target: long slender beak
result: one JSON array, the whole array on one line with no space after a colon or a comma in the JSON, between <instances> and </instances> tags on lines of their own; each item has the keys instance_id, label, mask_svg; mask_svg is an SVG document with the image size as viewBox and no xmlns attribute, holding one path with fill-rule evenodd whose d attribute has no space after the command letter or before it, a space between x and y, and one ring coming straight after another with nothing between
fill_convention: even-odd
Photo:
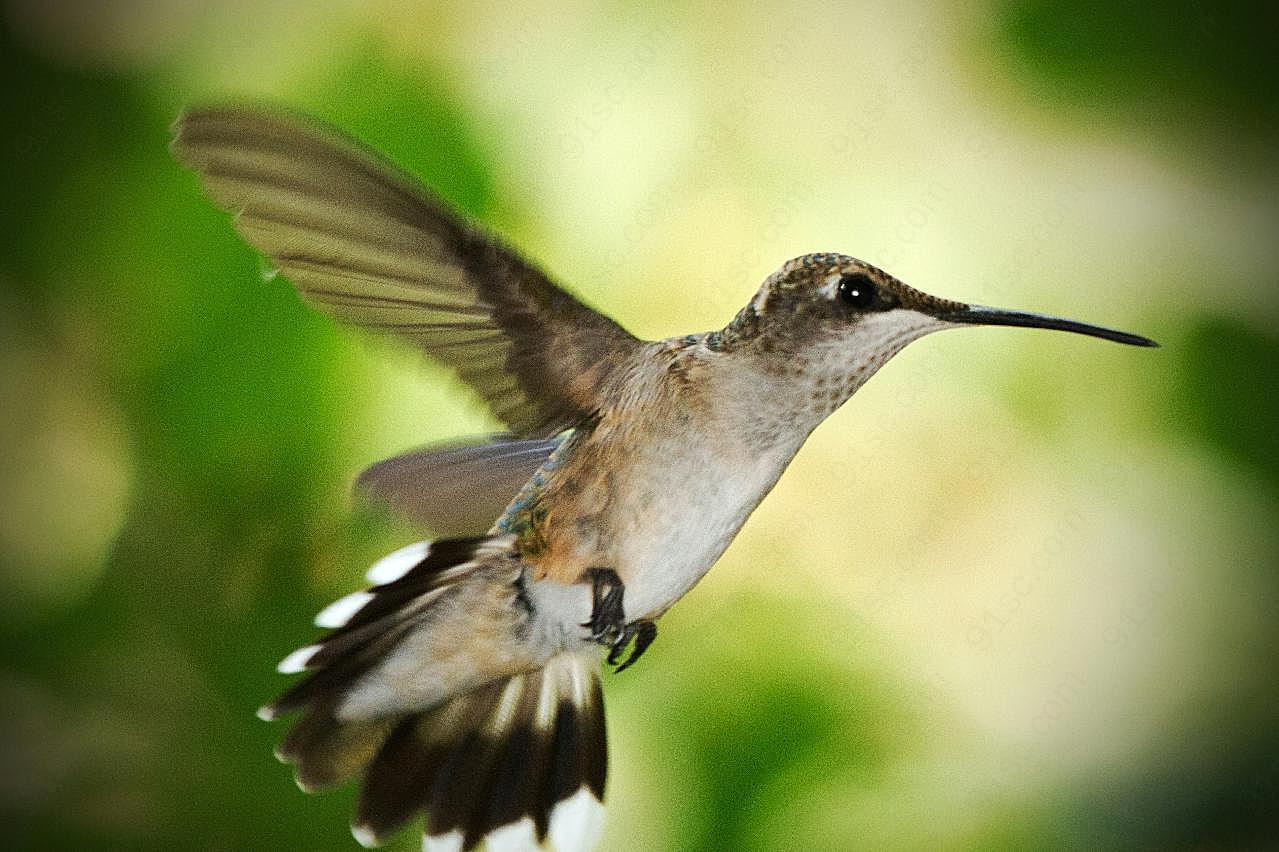
<instances>
[{"instance_id":1,"label":"long slender beak","mask_svg":"<svg viewBox=\"0 0 1279 852\"><path fill-rule=\"evenodd\" d=\"M1006 310L970 304L963 309L939 315L938 319L951 323L1007 326L1052 329L1087 335L1135 346L1158 347L1158 343L1146 337L1108 328L1056 317L1032 313Z\"/></svg>"}]
</instances>

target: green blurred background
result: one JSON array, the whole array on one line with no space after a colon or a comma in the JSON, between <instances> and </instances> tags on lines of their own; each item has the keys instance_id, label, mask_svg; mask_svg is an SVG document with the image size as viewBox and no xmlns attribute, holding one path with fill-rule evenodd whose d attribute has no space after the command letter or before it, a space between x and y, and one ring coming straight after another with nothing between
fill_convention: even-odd
<instances>
[{"instance_id":1,"label":"green blurred background","mask_svg":"<svg viewBox=\"0 0 1279 852\"><path fill-rule=\"evenodd\" d=\"M813 250L851 252L937 295L1068 315L1156 336L1165 348L1138 351L1083 338L1018 330L947 332L912 346L819 431L713 573L662 622L662 637L639 667L606 681L613 751L607 849L1251 848L1279 842L1279 687L1276 682L1279 431L1279 109L1273 26L1264 7L1179 3L1120 9L1095 2L630 7L619 3L467 4L4 0L0 275L0 811L9 848L349 849L350 790L306 798L270 754L284 727L258 722L252 711L283 685L273 663L313 635L312 612L355 586L368 563L413 532L352 511L347 485L362 466L417 444L490 430L496 425L446 374L392 344L365 339L303 308L284 281L263 282L261 264L167 154L168 127L184 103L250 98L286 102L343 125L506 236L586 299L644 337L721 327L782 260Z\"/></svg>"}]
</instances>

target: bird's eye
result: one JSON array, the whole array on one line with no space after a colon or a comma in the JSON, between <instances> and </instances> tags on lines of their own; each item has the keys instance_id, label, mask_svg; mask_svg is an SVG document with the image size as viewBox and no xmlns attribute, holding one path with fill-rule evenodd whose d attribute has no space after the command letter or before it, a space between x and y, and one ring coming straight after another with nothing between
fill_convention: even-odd
<instances>
[{"instance_id":1,"label":"bird's eye","mask_svg":"<svg viewBox=\"0 0 1279 852\"><path fill-rule=\"evenodd\" d=\"M874 303L876 296L876 286L866 273L850 273L842 276L839 280L837 288L838 295L841 301L854 308L863 309L870 307Z\"/></svg>"}]
</instances>

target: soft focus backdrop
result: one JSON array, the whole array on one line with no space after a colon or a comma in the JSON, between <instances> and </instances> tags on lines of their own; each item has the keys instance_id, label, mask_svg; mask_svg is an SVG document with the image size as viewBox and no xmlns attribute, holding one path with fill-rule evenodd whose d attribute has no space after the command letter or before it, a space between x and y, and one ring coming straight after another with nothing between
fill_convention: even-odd
<instances>
[{"instance_id":1,"label":"soft focus backdrop","mask_svg":"<svg viewBox=\"0 0 1279 852\"><path fill-rule=\"evenodd\" d=\"M950 331L913 345L821 428L712 574L662 622L662 637L637 668L606 680L613 764L607 850L1080 847L1243 848L1279 839L1279 688L1276 684L1279 457L1278 77L1265 10L1179 2L1145 13L1093 2L663 5L644 11L613 3L477 4L3 0L0 212L0 814L9 848L346 849L351 790L307 798L270 754L284 727L258 722L252 711L283 685L274 662L313 634L311 614L358 583L366 564L413 533L352 512L346 489L361 466L409 447L495 427L464 389L395 345L363 338L302 307L285 281L264 281L261 264L167 154L168 127L184 103L254 98L294 104L351 130L508 238L588 301L645 337L721 327L784 259L815 250L854 253L929 293L1065 315L1154 335L1165 348L1141 351L1074 336L1011 329Z\"/></svg>"}]
</instances>

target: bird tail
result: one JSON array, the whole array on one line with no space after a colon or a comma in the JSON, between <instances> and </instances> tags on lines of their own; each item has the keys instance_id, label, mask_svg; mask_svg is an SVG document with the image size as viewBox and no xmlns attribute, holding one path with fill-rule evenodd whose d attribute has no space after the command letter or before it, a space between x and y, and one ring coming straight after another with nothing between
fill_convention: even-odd
<instances>
[{"instance_id":1,"label":"bird tail","mask_svg":"<svg viewBox=\"0 0 1279 852\"><path fill-rule=\"evenodd\" d=\"M502 624L524 613L521 574L511 572L509 542L498 537L416 544L384 559L369 572L375 587L343 599L322 612L316 623L337 628L322 641L291 654L280 665L282 671L310 671L311 675L259 712L265 718L299 710L306 711L276 750L280 760L294 765L298 785L307 792L362 775L352 833L362 844L372 847L416 817L425 814L424 850L469 850L483 840L490 851L532 848L545 841L561 852L592 849L602 825L607 756L603 703L596 654L563 652L514 673L482 676L476 660L504 653L499 648L483 649L486 633L510 642L522 623ZM442 698L420 685L444 680ZM482 638L460 632L464 623Z\"/></svg>"}]
</instances>

